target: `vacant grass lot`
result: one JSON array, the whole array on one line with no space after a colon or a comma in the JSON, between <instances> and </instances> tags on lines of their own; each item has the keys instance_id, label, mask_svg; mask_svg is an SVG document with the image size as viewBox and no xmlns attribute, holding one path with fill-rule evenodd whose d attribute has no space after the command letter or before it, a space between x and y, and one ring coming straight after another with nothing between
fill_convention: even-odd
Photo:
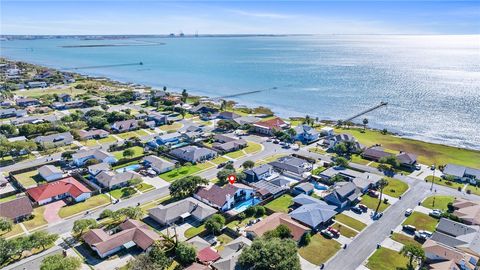
<instances>
[{"instance_id":1,"label":"vacant grass lot","mask_svg":"<svg viewBox=\"0 0 480 270\"><path fill-rule=\"evenodd\" d=\"M37 88L24 91L16 91L14 92L15 94L27 97L39 97L46 94L52 94L50 95L56 94L58 95L64 93L71 94L69 95L74 96L82 94L86 92L85 90L81 89L77 89L73 87L68 87L66 88L57 89L55 88Z\"/></svg>"},{"instance_id":2,"label":"vacant grass lot","mask_svg":"<svg viewBox=\"0 0 480 270\"><path fill-rule=\"evenodd\" d=\"M338 214L335 216L335 220L352 228L358 231L362 231L367 225L355 219L344 214Z\"/></svg>"},{"instance_id":3,"label":"vacant grass lot","mask_svg":"<svg viewBox=\"0 0 480 270\"><path fill-rule=\"evenodd\" d=\"M404 225L411 225L415 226L418 230L426 230L431 232L435 231L436 226L439 220L429 216L429 215L415 211L401 224Z\"/></svg>"},{"instance_id":4,"label":"vacant grass lot","mask_svg":"<svg viewBox=\"0 0 480 270\"><path fill-rule=\"evenodd\" d=\"M92 197L83 202L77 203L73 205L67 206L62 207L59 211L59 216L63 218L71 216L82 212L105 204L110 203L110 201L109 196L108 196L104 194L100 194L98 195L92 196Z\"/></svg>"},{"instance_id":5,"label":"vacant grass lot","mask_svg":"<svg viewBox=\"0 0 480 270\"><path fill-rule=\"evenodd\" d=\"M422 202L422 206L426 207L427 208L433 209L448 210L448 203L454 203L452 202L456 199L452 196L431 196L427 198Z\"/></svg>"},{"instance_id":6,"label":"vacant grass lot","mask_svg":"<svg viewBox=\"0 0 480 270\"><path fill-rule=\"evenodd\" d=\"M194 174L202 170L208 169L214 167L214 165L210 163L206 162L205 163L201 163L194 165L188 166L184 166L165 173L159 175L159 178L160 177L166 181L171 182L178 179Z\"/></svg>"},{"instance_id":7,"label":"vacant grass lot","mask_svg":"<svg viewBox=\"0 0 480 270\"><path fill-rule=\"evenodd\" d=\"M376 210L379 200L379 198L375 198L368 195L363 195L365 196L362 196L361 204L363 204L367 206L369 208L373 210ZM390 206L390 204L386 204L382 201L380 204L379 210L377 211L382 212Z\"/></svg>"},{"instance_id":8,"label":"vacant grass lot","mask_svg":"<svg viewBox=\"0 0 480 270\"><path fill-rule=\"evenodd\" d=\"M31 230L33 229L44 225L48 223L47 222L44 218L45 205L40 207L34 208L33 213L34 218L30 220L23 222L24 226L28 229L26 230Z\"/></svg>"},{"instance_id":9,"label":"vacant grass lot","mask_svg":"<svg viewBox=\"0 0 480 270\"><path fill-rule=\"evenodd\" d=\"M142 156L144 154L144 150L143 148L138 146L135 146L127 149L131 149L134 151L134 155L127 158L134 158ZM126 149L125 150L112 152L112 153L117 160L123 159L124 158L123 153Z\"/></svg>"},{"instance_id":10,"label":"vacant grass lot","mask_svg":"<svg viewBox=\"0 0 480 270\"><path fill-rule=\"evenodd\" d=\"M25 188L36 186L37 186L37 184L46 182L39 174L37 170L32 170L34 171L30 171L15 175L15 177L21 185Z\"/></svg>"},{"instance_id":11,"label":"vacant grass lot","mask_svg":"<svg viewBox=\"0 0 480 270\"><path fill-rule=\"evenodd\" d=\"M333 228L338 230L340 233L342 235L348 238L352 238L356 236L358 233L355 231L341 224L337 223L336 223L332 225Z\"/></svg>"},{"instance_id":12,"label":"vacant grass lot","mask_svg":"<svg viewBox=\"0 0 480 270\"><path fill-rule=\"evenodd\" d=\"M405 245L409 244L414 245L420 247L422 246L422 244L414 239L414 238L401 233L393 233L391 236L391 238L395 241Z\"/></svg>"},{"instance_id":13,"label":"vacant grass lot","mask_svg":"<svg viewBox=\"0 0 480 270\"><path fill-rule=\"evenodd\" d=\"M188 239L193 237L199 234L205 230L205 225L203 224L197 227L192 227L186 230L184 234L184 236Z\"/></svg>"},{"instance_id":14,"label":"vacant grass lot","mask_svg":"<svg viewBox=\"0 0 480 270\"><path fill-rule=\"evenodd\" d=\"M434 164L443 164L452 163L472 167L477 166L480 159L480 151L471 150L443 145L430 143L409 139L399 137L391 135L383 135L380 131L366 130L363 134L362 129L348 129L336 128L335 133L347 133L352 135L362 144L369 146L379 143L385 148L400 151L400 150L417 154L419 162L427 165Z\"/></svg>"},{"instance_id":15,"label":"vacant grass lot","mask_svg":"<svg viewBox=\"0 0 480 270\"><path fill-rule=\"evenodd\" d=\"M397 198L407 191L408 187L408 184L400 180L388 177L387 179L388 181L388 185L384 188L383 193L390 196Z\"/></svg>"},{"instance_id":16,"label":"vacant grass lot","mask_svg":"<svg viewBox=\"0 0 480 270\"><path fill-rule=\"evenodd\" d=\"M264 206L271 210L275 212L279 212L288 213L288 209L291 204L292 206L293 201L293 197L292 196L288 194L285 194L268 203Z\"/></svg>"},{"instance_id":17,"label":"vacant grass lot","mask_svg":"<svg viewBox=\"0 0 480 270\"><path fill-rule=\"evenodd\" d=\"M408 262L408 258L403 256L399 252L382 247L377 249L368 260L367 266L369 269L382 270L396 270L400 268L405 268Z\"/></svg>"},{"instance_id":18,"label":"vacant grass lot","mask_svg":"<svg viewBox=\"0 0 480 270\"><path fill-rule=\"evenodd\" d=\"M340 243L332 239L327 239L319 234L312 235L311 241L308 245L299 249L298 253L302 257L311 263L317 265L324 263L329 259L336 254L341 247Z\"/></svg>"}]
</instances>

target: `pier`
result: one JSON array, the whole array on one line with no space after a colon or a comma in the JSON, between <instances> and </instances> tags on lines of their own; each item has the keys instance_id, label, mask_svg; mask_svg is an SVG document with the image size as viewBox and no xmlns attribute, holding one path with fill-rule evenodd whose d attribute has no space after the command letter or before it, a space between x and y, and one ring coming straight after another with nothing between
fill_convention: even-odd
<instances>
[{"instance_id":1,"label":"pier","mask_svg":"<svg viewBox=\"0 0 480 270\"><path fill-rule=\"evenodd\" d=\"M380 108L384 106L388 105L388 103L382 101L381 103L375 106L361 112L347 119L343 120L345 122L349 122L356 118L361 116L365 114Z\"/></svg>"}]
</instances>

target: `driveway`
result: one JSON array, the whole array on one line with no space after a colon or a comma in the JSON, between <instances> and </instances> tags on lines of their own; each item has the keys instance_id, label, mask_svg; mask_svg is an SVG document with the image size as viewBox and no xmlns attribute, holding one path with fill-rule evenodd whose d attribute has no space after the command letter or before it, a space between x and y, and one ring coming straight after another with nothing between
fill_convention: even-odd
<instances>
[{"instance_id":1,"label":"driveway","mask_svg":"<svg viewBox=\"0 0 480 270\"><path fill-rule=\"evenodd\" d=\"M171 184L170 183L164 180L159 177L142 177L142 179L144 182L153 186L157 189L167 187Z\"/></svg>"},{"instance_id":2,"label":"driveway","mask_svg":"<svg viewBox=\"0 0 480 270\"><path fill-rule=\"evenodd\" d=\"M67 204L62 200L45 205L44 217L45 219L48 223L55 223L62 220L62 218L58 216L58 213L61 208Z\"/></svg>"}]
</instances>

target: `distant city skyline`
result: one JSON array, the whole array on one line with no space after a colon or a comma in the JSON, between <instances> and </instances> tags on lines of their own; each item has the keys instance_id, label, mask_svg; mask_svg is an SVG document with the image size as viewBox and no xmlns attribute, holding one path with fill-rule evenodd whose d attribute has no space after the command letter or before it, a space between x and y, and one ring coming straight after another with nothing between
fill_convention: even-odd
<instances>
[{"instance_id":1,"label":"distant city skyline","mask_svg":"<svg viewBox=\"0 0 480 270\"><path fill-rule=\"evenodd\" d=\"M370 1L312 2L287 1L279 2L265 1L261 2L251 1L244 2L230 1L217 2L187 1L174 2L164 1L94 1L43 1L1 0L1 34L36 35L125 34L156 34L183 33L191 35L196 33L203 34L480 34L480 3L464 1L424 1L402 2L391 1L379 2Z\"/></svg>"}]
</instances>

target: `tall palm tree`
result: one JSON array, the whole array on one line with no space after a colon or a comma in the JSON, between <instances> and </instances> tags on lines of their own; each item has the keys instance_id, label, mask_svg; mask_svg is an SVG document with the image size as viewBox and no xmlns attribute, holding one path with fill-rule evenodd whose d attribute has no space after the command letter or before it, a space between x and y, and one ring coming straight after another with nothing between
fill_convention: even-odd
<instances>
[{"instance_id":1,"label":"tall palm tree","mask_svg":"<svg viewBox=\"0 0 480 270\"><path fill-rule=\"evenodd\" d=\"M369 122L367 118L365 118L363 119L364 131L366 130L366 127L368 123Z\"/></svg>"},{"instance_id":2,"label":"tall palm tree","mask_svg":"<svg viewBox=\"0 0 480 270\"><path fill-rule=\"evenodd\" d=\"M384 178L383 178L378 181L377 186L380 190L380 192L379 201L375 211L375 214L379 212L378 211L382 202L383 196L383 190L388 184L388 180Z\"/></svg>"}]
</instances>

